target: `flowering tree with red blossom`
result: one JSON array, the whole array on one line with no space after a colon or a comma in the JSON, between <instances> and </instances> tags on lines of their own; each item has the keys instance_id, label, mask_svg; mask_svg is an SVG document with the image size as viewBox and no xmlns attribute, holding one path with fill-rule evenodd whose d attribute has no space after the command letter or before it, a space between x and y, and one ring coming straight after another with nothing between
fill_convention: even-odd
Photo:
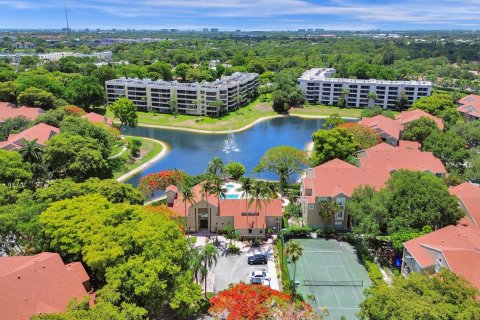
<instances>
[{"instance_id":1,"label":"flowering tree with red blossom","mask_svg":"<svg viewBox=\"0 0 480 320\"><path fill-rule=\"evenodd\" d=\"M321 319L321 315L314 312L313 308L309 305L303 302L291 302L291 296L263 285L250 285L243 283L239 283L221 292L210 299L210 307L209 312L216 317L228 320L246 320L269 319L302 319L306 320L315 319Z\"/></svg>"},{"instance_id":2,"label":"flowering tree with red blossom","mask_svg":"<svg viewBox=\"0 0 480 320\"><path fill-rule=\"evenodd\" d=\"M360 149L367 149L378 144L382 141L381 139L375 131L369 127L356 123L352 122L348 122L339 125L340 128L343 128L352 133L359 146Z\"/></svg>"},{"instance_id":3,"label":"flowering tree with red blossom","mask_svg":"<svg viewBox=\"0 0 480 320\"><path fill-rule=\"evenodd\" d=\"M157 173L153 173L143 177L140 181L138 188L147 195L152 195L158 191L164 191L169 185L173 185L178 186L185 180L186 176L185 172L178 170L165 170Z\"/></svg>"},{"instance_id":4,"label":"flowering tree with red blossom","mask_svg":"<svg viewBox=\"0 0 480 320\"><path fill-rule=\"evenodd\" d=\"M82 116L86 114L85 110L83 108L73 105L67 105L63 107L64 110L67 115L76 116Z\"/></svg>"}]
</instances>

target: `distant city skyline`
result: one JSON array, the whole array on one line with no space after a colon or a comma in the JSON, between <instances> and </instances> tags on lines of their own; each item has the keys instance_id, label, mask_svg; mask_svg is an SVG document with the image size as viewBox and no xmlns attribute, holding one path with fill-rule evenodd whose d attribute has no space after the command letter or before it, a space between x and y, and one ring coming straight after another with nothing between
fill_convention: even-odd
<instances>
[{"instance_id":1,"label":"distant city skyline","mask_svg":"<svg viewBox=\"0 0 480 320\"><path fill-rule=\"evenodd\" d=\"M111 29L162 29L201 30L205 28L216 28L227 31L239 29L247 31L252 30L294 30L298 29L355 30L369 30L373 29L392 30L415 30L480 29L480 0L470 0L447 1L443 0L409 0L401 1L383 0L218 0L151 0L147 1L117 0L67 0L70 29L92 28ZM63 0L0 0L0 28L5 29L60 29L66 27Z\"/></svg>"}]
</instances>

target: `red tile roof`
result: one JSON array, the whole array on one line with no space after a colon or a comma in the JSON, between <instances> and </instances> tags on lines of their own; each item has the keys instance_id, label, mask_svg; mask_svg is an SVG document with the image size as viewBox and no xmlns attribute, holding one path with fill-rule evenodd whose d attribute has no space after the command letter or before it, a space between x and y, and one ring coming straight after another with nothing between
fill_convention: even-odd
<instances>
[{"instance_id":1,"label":"red tile roof","mask_svg":"<svg viewBox=\"0 0 480 320\"><path fill-rule=\"evenodd\" d=\"M110 126L112 126L113 122L113 120L102 115L94 112L90 112L81 117L84 118L94 123L101 123L106 124Z\"/></svg>"},{"instance_id":2,"label":"red tile roof","mask_svg":"<svg viewBox=\"0 0 480 320\"><path fill-rule=\"evenodd\" d=\"M49 313L57 313L65 311L70 300L74 298L80 300L89 295L82 283L86 281L85 272L82 266L77 264L73 267L64 264L59 254L46 252L33 256L0 257L0 302L0 320L28 320L34 315Z\"/></svg>"},{"instance_id":3,"label":"red tile roof","mask_svg":"<svg viewBox=\"0 0 480 320\"><path fill-rule=\"evenodd\" d=\"M39 108L28 107L24 106L16 108L14 105L6 102L0 102L0 123L9 118L13 118L19 116L23 116L30 120L34 120L41 114L45 112L43 109Z\"/></svg>"},{"instance_id":4,"label":"red tile roof","mask_svg":"<svg viewBox=\"0 0 480 320\"><path fill-rule=\"evenodd\" d=\"M461 276L465 277L469 281L475 286L480 289L480 228L473 226L467 227L460 225L455 226L448 226L428 234L404 243L405 247L415 260L423 269L433 266L435 263L433 256L430 252L434 251L441 252L445 258L450 270Z\"/></svg>"},{"instance_id":5,"label":"red tile roof","mask_svg":"<svg viewBox=\"0 0 480 320\"><path fill-rule=\"evenodd\" d=\"M387 135L396 139L400 139L400 134L403 129L403 125L397 121L389 118L382 115L378 115L370 118L368 117L363 117L358 123L369 127L373 129L377 133L381 136L383 135Z\"/></svg>"},{"instance_id":6,"label":"red tile roof","mask_svg":"<svg viewBox=\"0 0 480 320\"><path fill-rule=\"evenodd\" d=\"M430 152L423 152L416 149L411 149L391 146L385 143L382 143L366 150L367 157L359 159L362 167L367 168L382 168L391 173L402 169L414 171L429 172L436 174L446 174L446 170L441 161Z\"/></svg>"},{"instance_id":7,"label":"red tile roof","mask_svg":"<svg viewBox=\"0 0 480 320\"><path fill-rule=\"evenodd\" d=\"M59 133L59 129L55 127L42 123L40 123L17 134L10 134L7 141L0 142L0 149L10 150L14 150L19 149L23 147L23 139L33 141L36 139L38 144L44 146L49 139L55 135Z\"/></svg>"},{"instance_id":8,"label":"red tile roof","mask_svg":"<svg viewBox=\"0 0 480 320\"><path fill-rule=\"evenodd\" d=\"M417 142L413 141L411 141L399 140L399 145L398 147L411 150L420 150L421 148L421 144Z\"/></svg>"},{"instance_id":9,"label":"red tile roof","mask_svg":"<svg viewBox=\"0 0 480 320\"><path fill-rule=\"evenodd\" d=\"M373 169L360 168L338 159L335 159L314 168L313 169L313 178L305 178L301 181L310 180L313 185L312 196L311 200L315 201L315 196L324 197L334 197L343 195L350 198L354 190L361 185L369 185L377 189L382 187L389 176L388 172Z\"/></svg>"},{"instance_id":10,"label":"red tile roof","mask_svg":"<svg viewBox=\"0 0 480 320\"><path fill-rule=\"evenodd\" d=\"M315 201L315 196L320 197L335 197L339 195L351 197L353 190L362 185L368 185L378 189L382 188L392 172L400 170L425 171L436 173L446 174L445 168L439 159L435 158L432 153L404 147L394 147L386 143L382 143L365 150L365 157L359 158L360 163L360 167L355 166L341 160L335 159L314 168L313 169L313 177L306 177L302 179L303 186L308 189L308 186L313 185L312 197L306 197L310 204Z\"/></svg>"},{"instance_id":11,"label":"red tile roof","mask_svg":"<svg viewBox=\"0 0 480 320\"><path fill-rule=\"evenodd\" d=\"M459 112L467 114L475 117L480 118L480 96L471 94L459 100L458 101L459 107L456 108Z\"/></svg>"},{"instance_id":12,"label":"red tile roof","mask_svg":"<svg viewBox=\"0 0 480 320\"><path fill-rule=\"evenodd\" d=\"M449 191L451 194L457 196L464 206L468 213L468 217L475 225L480 227L480 186L478 186L468 182L450 188Z\"/></svg>"},{"instance_id":13,"label":"red tile roof","mask_svg":"<svg viewBox=\"0 0 480 320\"><path fill-rule=\"evenodd\" d=\"M432 115L420 109L414 109L416 110L408 111L404 111L402 112L396 116L396 121L403 125L407 124L411 122L419 119L423 117L428 118L434 121L439 128L439 129L443 130L444 129L444 125L443 120L439 118Z\"/></svg>"}]
</instances>

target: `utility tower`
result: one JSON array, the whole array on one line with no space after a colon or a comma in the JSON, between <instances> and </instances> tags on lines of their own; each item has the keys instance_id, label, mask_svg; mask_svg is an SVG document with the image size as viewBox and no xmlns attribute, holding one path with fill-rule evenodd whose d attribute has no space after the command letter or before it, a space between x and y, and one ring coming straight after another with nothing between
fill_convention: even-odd
<instances>
[{"instance_id":1,"label":"utility tower","mask_svg":"<svg viewBox=\"0 0 480 320\"><path fill-rule=\"evenodd\" d=\"M65 12L66 26L66 32L69 33L70 33L70 31L68 19L67 6L66 0L64 0L64 8Z\"/></svg>"}]
</instances>

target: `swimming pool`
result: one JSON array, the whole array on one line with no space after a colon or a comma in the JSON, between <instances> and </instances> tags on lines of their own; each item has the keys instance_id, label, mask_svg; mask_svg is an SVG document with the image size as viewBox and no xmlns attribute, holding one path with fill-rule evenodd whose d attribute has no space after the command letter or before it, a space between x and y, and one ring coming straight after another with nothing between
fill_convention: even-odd
<instances>
[{"instance_id":1,"label":"swimming pool","mask_svg":"<svg viewBox=\"0 0 480 320\"><path fill-rule=\"evenodd\" d=\"M228 190L234 190L235 189L235 185L233 184L227 184L226 187Z\"/></svg>"},{"instance_id":2,"label":"swimming pool","mask_svg":"<svg viewBox=\"0 0 480 320\"><path fill-rule=\"evenodd\" d=\"M239 194L225 194L225 196L221 198L226 199L238 199L240 198Z\"/></svg>"}]
</instances>

